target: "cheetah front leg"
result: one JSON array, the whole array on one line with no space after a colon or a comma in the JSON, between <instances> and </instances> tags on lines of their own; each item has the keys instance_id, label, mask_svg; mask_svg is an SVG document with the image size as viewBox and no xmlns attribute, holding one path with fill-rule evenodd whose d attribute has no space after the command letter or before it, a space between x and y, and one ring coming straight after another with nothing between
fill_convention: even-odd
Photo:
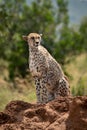
<instances>
[{"instance_id":1,"label":"cheetah front leg","mask_svg":"<svg viewBox=\"0 0 87 130\"><path fill-rule=\"evenodd\" d=\"M55 97L53 93L49 92L49 90L47 88L47 81L46 77L45 77L41 79L41 92L42 96L41 94L42 103L47 103L52 100L56 98Z\"/></svg>"},{"instance_id":2,"label":"cheetah front leg","mask_svg":"<svg viewBox=\"0 0 87 130\"><path fill-rule=\"evenodd\" d=\"M42 78L40 82L41 82L41 97L42 103L47 103L48 101L48 95L46 86L46 82L44 78Z\"/></svg>"},{"instance_id":3,"label":"cheetah front leg","mask_svg":"<svg viewBox=\"0 0 87 130\"><path fill-rule=\"evenodd\" d=\"M41 95L41 90L40 79L38 77L34 77L35 84L36 90L37 103L41 103L42 102Z\"/></svg>"}]
</instances>

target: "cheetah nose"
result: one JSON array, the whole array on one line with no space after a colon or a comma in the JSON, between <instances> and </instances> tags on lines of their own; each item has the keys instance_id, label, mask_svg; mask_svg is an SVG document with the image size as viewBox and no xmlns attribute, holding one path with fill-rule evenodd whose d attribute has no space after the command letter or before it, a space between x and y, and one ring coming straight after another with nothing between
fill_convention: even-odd
<instances>
[{"instance_id":1,"label":"cheetah nose","mask_svg":"<svg viewBox=\"0 0 87 130\"><path fill-rule=\"evenodd\" d=\"M38 46L39 44L39 42L35 42L35 46Z\"/></svg>"},{"instance_id":2,"label":"cheetah nose","mask_svg":"<svg viewBox=\"0 0 87 130\"><path fill-rule=\"evenodd\" d=\"M36 42L37 45L39 42Z\"/></svg>"}]
</instances>

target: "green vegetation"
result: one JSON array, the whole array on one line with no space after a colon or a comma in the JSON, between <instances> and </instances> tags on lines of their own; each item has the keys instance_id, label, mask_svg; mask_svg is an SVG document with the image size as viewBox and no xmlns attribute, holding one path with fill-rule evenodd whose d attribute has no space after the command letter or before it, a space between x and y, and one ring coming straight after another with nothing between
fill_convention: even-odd
<instances>
[{"instance_id":1,"label":"green vegetation","mask_svg":"<svg viewBox=\"0 0 87 130\"><path fill-rule=\"evenodd\" d=\"M35 101L35 94L34 87L32 87L25 89L25 86L21 94L19 91L20 85L14 85L15 83L15 78L18 77L22 77L19 79L26 79L26 75L29 74L30 77L30 73L27 72L28 67L28 45L22 39L22 35L26 35L29 33L34 32L41 33L43 34L43 38L42 43L62 66L64 69L65 73L69 76L70 76L70 80L71 88L73 95L87 95L87 88L86 90L87 80L87 68L87 53L86 55L87 47L87 17L83 18L79 26L78 24L78 29L76 29L73 25L69 27L69 23L68 8L68 0L55 0L56 5L53 4L51 0L33 0L32 4L27 4L26 0L13 0L9 1L5 0L0 0L0 54L0 78L4 81L9 84L13 84L12 88L8 87L6 83L3 87L3 85L0 85L0 100L1 106L0 104L1 109L3 108L5 104L11 100L20 99L20 100L31 101ZM30 85L32 86L31 82Z\"/></svg>"},{"instance_id":2,"label":"green vegetation","mask_svg":"<svg viewBox=\"0 0 87 130\"><path fill-rule=\"evenodd\" d=\"M24 91L20 93L18 90L19 89L12 89L8 87L5 87L1 86L0 89L0 111L2 111L5 107L7 104L8 103L13 100L21 100L29 102L33 102L31 103L36 102L36 97L34 88L30 90L26 90L28 91L24 90Z\"/></svg>"},{"instance_id":3,"label":"green vegetation","mask_svg":"<svg viewBox=\"0 0 87 130\"><path fill-rule=\"evenodd\" d=\"M76 96L78 95L82 96L83 95L87 95L87 53L83 53L77 56L73 56L71 61L64 66L66 71L70 77L69 80L70 78L70 83L71 87L70 85L72 93L72 94Z\"/></svg>"}]
</instances>

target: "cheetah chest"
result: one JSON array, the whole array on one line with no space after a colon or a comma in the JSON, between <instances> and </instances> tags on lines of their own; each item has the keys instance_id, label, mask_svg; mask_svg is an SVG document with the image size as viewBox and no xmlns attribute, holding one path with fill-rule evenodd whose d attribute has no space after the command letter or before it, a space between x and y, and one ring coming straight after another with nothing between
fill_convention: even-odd
<instances>
[{"instance_id":1,"label":"cheetah chest","mask_svg":"<svg viewBox=\"0 0 87 130\"><path fill-rule=\"evenodd\" d=\"M30 56L29 61L29 68L32 75L33 76L40 76L42 74L38 71L39 67L40 67L37 59L34 58L36 57Z\"/></svg>"}]
</instances>

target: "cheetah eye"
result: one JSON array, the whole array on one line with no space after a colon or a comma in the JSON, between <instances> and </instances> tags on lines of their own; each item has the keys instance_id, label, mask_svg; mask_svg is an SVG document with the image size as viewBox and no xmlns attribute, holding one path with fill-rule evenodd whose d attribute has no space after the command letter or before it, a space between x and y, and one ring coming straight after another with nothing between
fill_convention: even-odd
<instances>
[{"instance_id":1,"label":"cheetah eye","mask_svg":"<svg viewBox=\"0 0 87 130\"><path fill-rule=\"evenodd\" d=\"M34 40L34 37L31 37L32 40Z\"/></svg>"},{"instance_id":2,"label":"cheetah eye","mask_svg":"<svg viewBox=\"0 0 87 130\"><path fill-rule=\"evenodd\" d=\"M37 38L40 39L39 35Z\"/></svg>"}]
</instances>

